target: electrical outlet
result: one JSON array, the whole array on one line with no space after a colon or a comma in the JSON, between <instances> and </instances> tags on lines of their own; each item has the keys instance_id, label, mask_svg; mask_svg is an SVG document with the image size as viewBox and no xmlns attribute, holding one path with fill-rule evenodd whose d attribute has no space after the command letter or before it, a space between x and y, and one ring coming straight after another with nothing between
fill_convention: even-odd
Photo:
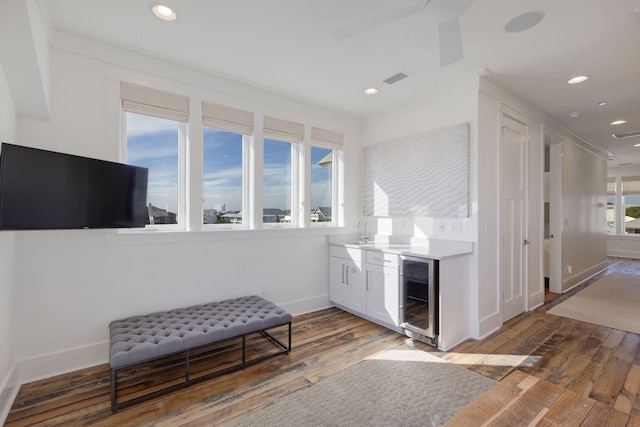
<instances>
[{"instance_id":1,"label":"electrical outlet","mask_svg":"<svg viewBox=\"0 0 640 427\"><path fill-rule=\"evenodd\" d=\"M445 230L445 222L441 220L437 222L437 228L439 232L444 232Z\"/></svg>"},{"instance_id":2,"label":"electrical outlet","mask_svg":"<svg viewBox=\"0 0 640 427\"><path fill-rule=\"evenodd\" d=\"M461 231L461 222L459 221L453 221L451 224L451 231L455 233L460 233Z\"/></svg>"},{"instance_id":3,"label":"electrical outlet","mask_svg":"<svg viewBox=\"0 0 640 427\"><path fill-rule=\"evenodd\" d=\"M573 266L569 265L567 267L567 272L568 274L572 274L572 267Z\"/></svg>"},{"instance_id":4,"label":"electrical outlet","mask_svg":"<svg viewBox=\"0 0 640 427\"><path fill-rule=\"evenodd\" d=\"M266 283L262 286L262 295L268 295L269 293L269 285L270 284Z\"/></svg>"}]
</instances>

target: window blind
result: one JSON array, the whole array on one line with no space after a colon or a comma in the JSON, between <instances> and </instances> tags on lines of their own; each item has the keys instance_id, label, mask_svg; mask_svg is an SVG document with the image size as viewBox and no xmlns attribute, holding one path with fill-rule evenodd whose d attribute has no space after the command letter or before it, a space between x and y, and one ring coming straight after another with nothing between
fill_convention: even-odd
<instances>
[{"instance_id":1,"label":"window blind","mask_svg":"<svg viewBox=\"0 0 640 427\"><path fill-rule=\"evenodd\" d=\"M297 123L269 117L264 117L264 138L295 143L301 142L304 138L304 125Z\"/></svg>"},{"instance_id":2,"label":"window blind","mask_svg":"<svg viewBox=\"0 0 640 427\"><path fill-rule=\"evenodd\" d=\"M616 179L614 178L608 178L607 181L607 195L612 196L616 194Z\"/></svg>"},{"instance_id":3,"label":"window blind","mask_svg":"<svg viewBox=\"0 0 640 427\"><path fill-rule=\"evenodd\" d=\"M622 177L622 183L623 181L622 190L623 195L640 195L640 176L633 176L631 177Z\"/></svg>"},{"instance_id":4,"label":"window blind","mask_svg":"<svg viewBox=\"0 0 640 427\"><path fill-rule=\"evenodd\" d=\"M246 135L252 135L254 128L254 118L253 113L248 112L214 104L208 103L203 103L203 125L226 131L238 133Z\"/></svg>"},{"instance_id":5,"label":"window blind","mask_svg":"<svg viewBox=\"0 0 640 427\"><path fill-rule=\"evenodd\" d=\"M325 148L336 149L338 150L342 148L344 143L344 135L340 133L326 130L314 127L312 127L311 132L311 141L313 145L319 146Z\"/></svg>"},{"instance_id":6,"label":"window blind","mask_svg":"<svg viewBox=\"0 0 640 427\"><path fill-rule=\"evenodd\" d=\"M182 96L144 87L121 83L121 93L122 107L123 111L151 116L183 122L187 122L189 114L189 101L188 97Z\"/></svg>"}]
</instances>

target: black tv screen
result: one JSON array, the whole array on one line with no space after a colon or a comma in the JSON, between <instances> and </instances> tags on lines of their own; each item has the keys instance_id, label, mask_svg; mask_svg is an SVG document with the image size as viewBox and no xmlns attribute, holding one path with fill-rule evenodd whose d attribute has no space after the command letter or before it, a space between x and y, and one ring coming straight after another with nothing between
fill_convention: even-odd
<instances>
[{"instance_id":1,"label":"black tv screen","mask_svg":"<svg viewBox=\"0 0 640 427\"><path fill-rule=\"evenodd\" d=\"M146 205L148 169L140 167L10 144L2 143L0 150L0 229L9 230L112 228L144 227L146 219Z\"/></svg>"}]
</instances>

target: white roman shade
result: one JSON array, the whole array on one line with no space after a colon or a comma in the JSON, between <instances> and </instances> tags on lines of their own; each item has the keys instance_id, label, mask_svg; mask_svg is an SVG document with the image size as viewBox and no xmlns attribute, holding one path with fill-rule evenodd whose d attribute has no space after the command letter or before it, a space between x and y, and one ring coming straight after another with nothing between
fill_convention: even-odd
<instances>
[{"instance_id":1,"label":"white roman shade","mask_svg":"<svg viewBox=\"0 0 640 427\"><path fill-rule=\"evenodd\" d=\"M269 117L264 117L264 138L268 139L272 139L294 143L300 143L304 138L304 125L297 123Z\"/></svg>"},{"instance_id":2,"label":"white roman shade","mask_svg":"<svg viewBox=\"0 0 640 427\"><path fill-rule=\"evenodd\" d=\"M634 176L630 177L622 177L622 191L623 195L640 195L640 176Z\"/></svg>"},{"instance_id":3,"label":"white roman shade","mask_svg":"<svg viewBox=\"0 0 640 427\"><path fill-rule=\"evenodd\" d=\"M607 195L612 196L614 196L616 193L616 179L614 178L608 178L607 181Z\"/></svg>"},{"instance_id":4,"label":"white roman shade","mask_svg":"<svg viewBox=\"0 0 640 427\"><path fill-rule=\"evenodd\" d=\"M246 135L252 135L254 128L254 118L253 113L248 112L214 104L208 103L203 103L203 124L206 126L226 131L238 133Z\"/></svg>"},{"instance_id":5,"label":"white roman shade","mask_svg":"<svg viewBox=\"0 0 640 427\"><path fill-rule=\"evenodd\" d=\"M342 149L344 142L344 135L340 133L313 127L311 129L311 141L313 145L325 148L328 148L337 150Z\"/></svg>"},{"instance_id":6,"label":"white roman shade","mask_svg":"<svg viewBox=\"0 0 640 427\"><path fill-rule=\"evenodd\" d=\"M151 116L183 122L187 122L189 115L189 101L188 97L173 94L144 87L121 83L121 93L122 107L123 111Z\"/></svg>"}]
</instances>

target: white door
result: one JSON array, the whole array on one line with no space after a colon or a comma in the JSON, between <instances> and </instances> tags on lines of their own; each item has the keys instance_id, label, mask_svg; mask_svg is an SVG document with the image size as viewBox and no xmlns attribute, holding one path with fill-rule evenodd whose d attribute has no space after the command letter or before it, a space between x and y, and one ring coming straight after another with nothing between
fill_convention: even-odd
<instances>
[{"instance_id":1,"label":"white door","mask_svg":"<svg viewBox=\"0 0 640 427\"><path fill-rule=\"evenodd\" d=\"M527 279L526 247L527 243L527 170L528 130L526 125L503 113L501 117L500 150L500 239L500 285L502 293L502 302L503 322L525 311Z\"/></svg>"}]
</instances>

